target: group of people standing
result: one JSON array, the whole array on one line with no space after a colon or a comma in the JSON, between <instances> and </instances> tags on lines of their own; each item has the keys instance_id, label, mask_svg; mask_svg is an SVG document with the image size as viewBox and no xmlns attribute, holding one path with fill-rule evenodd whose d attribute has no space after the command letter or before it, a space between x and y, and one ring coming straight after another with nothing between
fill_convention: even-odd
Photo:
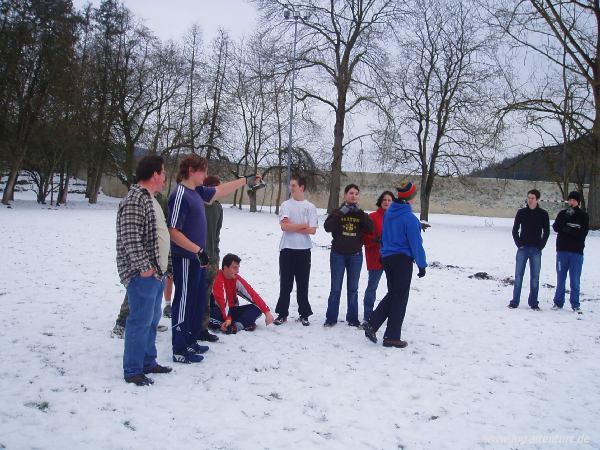
<instances>
[{"instance_id":1,"label":"group of people standing","mask_svg":"<svg viewBox=\"0 0 600 450\"><path fill-rule=\"evenodd\" d=\"M580 208L581 194L577 191L573 191L568 194L568 208L559 212L552 226L553 230L557 233L556 244L556 264L557 282L552 309L559 310L563 308L565 302L566 286L566 278L568 273L570 282L570 294L569 298L571 307L574 312L581 314L580 303L580 280L584 257L585 240L589 230L589 215ZM538 205L541 194L536 188L527 192L527 205L519 210L515 216L512 234L517 249L516 260L515 279L512 298L507 307L514 309L519 307L523 278L527 262L529 262L530 274L530 290L528 300L529 307L535 311L540 311L538 296L539 292L539 277L541 269L541 255L550 235L550 224L548 212Z\"/></svg>"},{"instance_id":2,"label":"group of people standing","mask_svg":"<svg viewBox=\"0 0 600 450\"><path fill-rule=\"evenodd\" d=\"M136 182L119 205L117 216L117 265L121 282L126 288L126 315L123 366L125 382L148 386L154 382L147 374L169 373L173 368L157 364L156 338L165 281L173 279L175 291L170 312L174 362L188 364L200 362L209 347L198 342L219 340L208 328L228 334L255 330L258 317L265 315L265 324L283 325L287 322L290 306L290 296L295 281L299 320L306 327L312 312L308 295L311 264L312 235L316 233L318 222L316 207L305 198L306 180L296 175L290 181L290 198L282 203L279 212L279 221L282 232L279 248L280 289L274 317L266 303L247 281L239 275L241 258L231 253L219 259L219 234L223 218L222 207L216 200L244 186L253 189L263 185L260 176L251 175L221 184L216 176L208 176L207 160L193 154L185 157L179 164L176 187L168 198L168 208L161 207L155 196L164 188L166 177L163 158L156 155L145 156L139 161L136 171ZM411 205L417 193L416 185L404 181L396 189L396 194L386 190L377 198L377 210L369 215L359 207L360 189L355 183L345 186L343 204L328 215L323 226L332 236L330 255L331 286L324 325L329 328L337 325L343 281L346 275L347 296L346 325L363 329L367 339L377 344L377 331L387 321L382 344L387 347L403 348L408 345L401 337L415 263L419 278L425 277L427 264L421 233L425 227L413 213ZM571 289L570 299L573 310L579 311L579 280L583 259L584 242L588 231L588 215L579 208L580 198L578 191L569 194L569 208L559 213L553 226L557 234L557 285L553 309L562 309L565 299L566 274L570 273ZM538 206L540 192L534 189L528 192L528 206L518 211L513 228L513 237L518 248L514 290L509 308L518 307L525 265L529 260L531 275L530 308L539 311L538 298L541 252L549 237L549 214ZM363 246L366 254L368 282L364 297L363 322L359 320L358 287L363 261ZM377 287L385 271L387 284L387 294L374 309ZM241 305L238 298L246 299L247 304Z\"/></svg>"}]
</instances>

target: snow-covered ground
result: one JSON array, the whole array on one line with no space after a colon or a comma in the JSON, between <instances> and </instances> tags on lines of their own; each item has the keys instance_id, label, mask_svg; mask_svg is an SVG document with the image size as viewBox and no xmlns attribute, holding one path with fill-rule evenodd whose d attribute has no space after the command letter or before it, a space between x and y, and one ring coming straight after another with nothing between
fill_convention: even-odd
<instances>
[{"instance_id":1,"label":"snow-covered ground","mask_svg":"<svg viewBox=\"0 0 600 450\"><path fill-rule=\"evenodd\" d=\"M109 336L125 290L118 281L115 263L115 213L118 200L104 197L93 207L71 194L69 205L58 208L37 205L30 193L18 193L12 208L0 208L1 251L0 293L3 315L0 378L0 449L131 449L186 448L209 449L354 448L393 449L600 448L600 276L600 234L593 232L587 238L582 287L582 317L567 310L550 311L555 279L554 234L543 254L540 295L542 312L527 309L527 275L520 309L506 309L513 287L501 281L513 276L515 250L510 231L513 220L434 215L424 240L430 267L424 279L414 279L403 334L410 347L392 350L366 341L363 333L341 323L329 330L322 327L329 289L328 236L320 226L313 248L310 299L314 312L308 329L293 320L281 327L265 326L261 318L257 332L220 337L200 364L187 366L170 363L170 333L158 333L159 362L174 366L173 374L154 376L155 386L142 388L124 383L121 368L123 341ZM242 257L241 273L259 291L273 310L278 296L278 246L280 233L275 216L225 208L221 253L234 252ZM360 286L361 311L367 272L364 266ZM487 272L493 279L469 278L476 272ZM345 291L339 318L345 316ZM386 291L383 277L377 298ZM291 318L298 317L292 300Z\"/></svg>"}]
</instances>

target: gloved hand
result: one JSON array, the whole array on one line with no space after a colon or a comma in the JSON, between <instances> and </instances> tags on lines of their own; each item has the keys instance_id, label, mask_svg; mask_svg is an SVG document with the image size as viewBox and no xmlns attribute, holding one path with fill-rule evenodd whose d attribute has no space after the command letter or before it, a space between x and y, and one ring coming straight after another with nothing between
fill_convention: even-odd
<instances>
[{"instance_id":1,"label":"gloved hand","mask_svg":"<svg viewBox=\"0 0 600 450\"><path fill-rule=\"evenodd\" d=\"M424 266L423 268L419 268L419 270L417 276L420 278L424 277L426 274L426 269Z\"/></svg>"},{"instance_id":2,"label":"gloved hand","mask_svg":"<svg viewBox=\"0 0 600 450\"><path fill-rule=\"evenodd\" d=\"M209 263L209 258L208 254L203 250L205 249L200 249L197 253L197 258L200 263L201 266L207 266Z\"/></svg>"}]
</instances>

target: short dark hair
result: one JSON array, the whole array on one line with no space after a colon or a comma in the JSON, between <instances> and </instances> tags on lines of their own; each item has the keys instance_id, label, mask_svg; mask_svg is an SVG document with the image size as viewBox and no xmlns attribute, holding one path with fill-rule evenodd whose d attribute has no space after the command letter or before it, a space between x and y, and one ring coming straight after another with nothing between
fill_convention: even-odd
<instances>
[{"instance_id":1,"label":"short dark hair","mask_svg":"<svg viewBox=\"0 0 600 450\"><path fill-rule=\"evenodd\" d=\"M535 189L532 189L527 192L527 195L531 194L535 195L535 196L538 201L541 196L541 194L539 190Z\"/></svg>"},{"instance_id":2,"label":"short dark hair","mask_svg":"<svg viewBox=\"0 0 600 450\"><path fill-rule=\"evenodd\" d=\"M190 167L194 171L206 170L208 167L208 163L206 159L195 154L188 154L179 164L179 168L178 173L176 179L177 183L187 179L189 174Z\"/></svg>"},{"instance_id":3,"label":"short dark hair","mask_svg":"<svg viewBox=\"0 0 600 450\"><path fill-rule=\"evenodd\" d=\"M299 175L293 175L291 178L291 180L295 180L297 183L299 187L303 187L306 188L306 179L303 177Z\"/></svg>"},{"instance_id":4,"label":"short dark hair","mask_svg":"<svg viewBox=\"0 0 600 450\"><path fill-rule=\"evenodd\" d=\"M222 268L225 267L230 267L233 262L235 262L239 264L241 262L241 258L234 254L228 253L223 257L222 262Z\"/></svg>"},{"instance_id":5,"label":"short dark hair","mask_svg":"<svg viewBox=\"0 0 600 450\"><path fill-rule=\"evenodd\" d=\"M386 191L388 190L384 191L383 191L376 201L376 205L378 208L381 207L383 200L386 195L389 195L393 201L394 197L394 194L390 191Z\"/></svg>"},{"instance_id":6,"label":"short dark hair","mask_svg":"<svg viewBox=\"0 0 600 450\"><path fill-rule=\"evenodd\" d=\"M356 184L352 183L350 184L349 184L344 188L344 192L345 194L348 193L349 190L353 188L360 192L360 190L358 186Z\"/></svg>"},{"instance_id":7,"label":"short dark hair","mask_svg":"<svg viewBox=\"0 0 600 450\"><path fill-rule=\"evenodd\" d=\"M209 175L204 179L203 186L210 187L220 186L220 180L217 176L211 175Z\"/></svg>"},{"instance_id":8,"label":"short dark hair","mask_svg":"<svg viewBox=\"0 0 600 450\"><path fill-rule=\"evenodd\" d=\"M160 174L162 172L164 164L164 160L162 156L153 154L151 155L147 155L141 158L137 165L136 170L136 183L140 181L147 181L153 176L155 172Z\"/></svg>"}]
</instances>

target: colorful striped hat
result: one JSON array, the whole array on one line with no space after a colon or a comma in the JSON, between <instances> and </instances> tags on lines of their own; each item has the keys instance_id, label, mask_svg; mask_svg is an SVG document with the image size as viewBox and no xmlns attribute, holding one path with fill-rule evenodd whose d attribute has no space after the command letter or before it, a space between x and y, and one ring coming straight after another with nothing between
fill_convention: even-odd
<instances>
[{"instance_id":1,"label":"colorful striped hat","mask_svg":"<svg viewBox=\"0 0 600 450\"><path fill-rule=\"evenodd\" d=\"M415 184L411 182L401 182L399 186L396 187L398 199L406 201L413 199L416 195L417 191L417 188Z\"/></svg>"}]
</instances>

